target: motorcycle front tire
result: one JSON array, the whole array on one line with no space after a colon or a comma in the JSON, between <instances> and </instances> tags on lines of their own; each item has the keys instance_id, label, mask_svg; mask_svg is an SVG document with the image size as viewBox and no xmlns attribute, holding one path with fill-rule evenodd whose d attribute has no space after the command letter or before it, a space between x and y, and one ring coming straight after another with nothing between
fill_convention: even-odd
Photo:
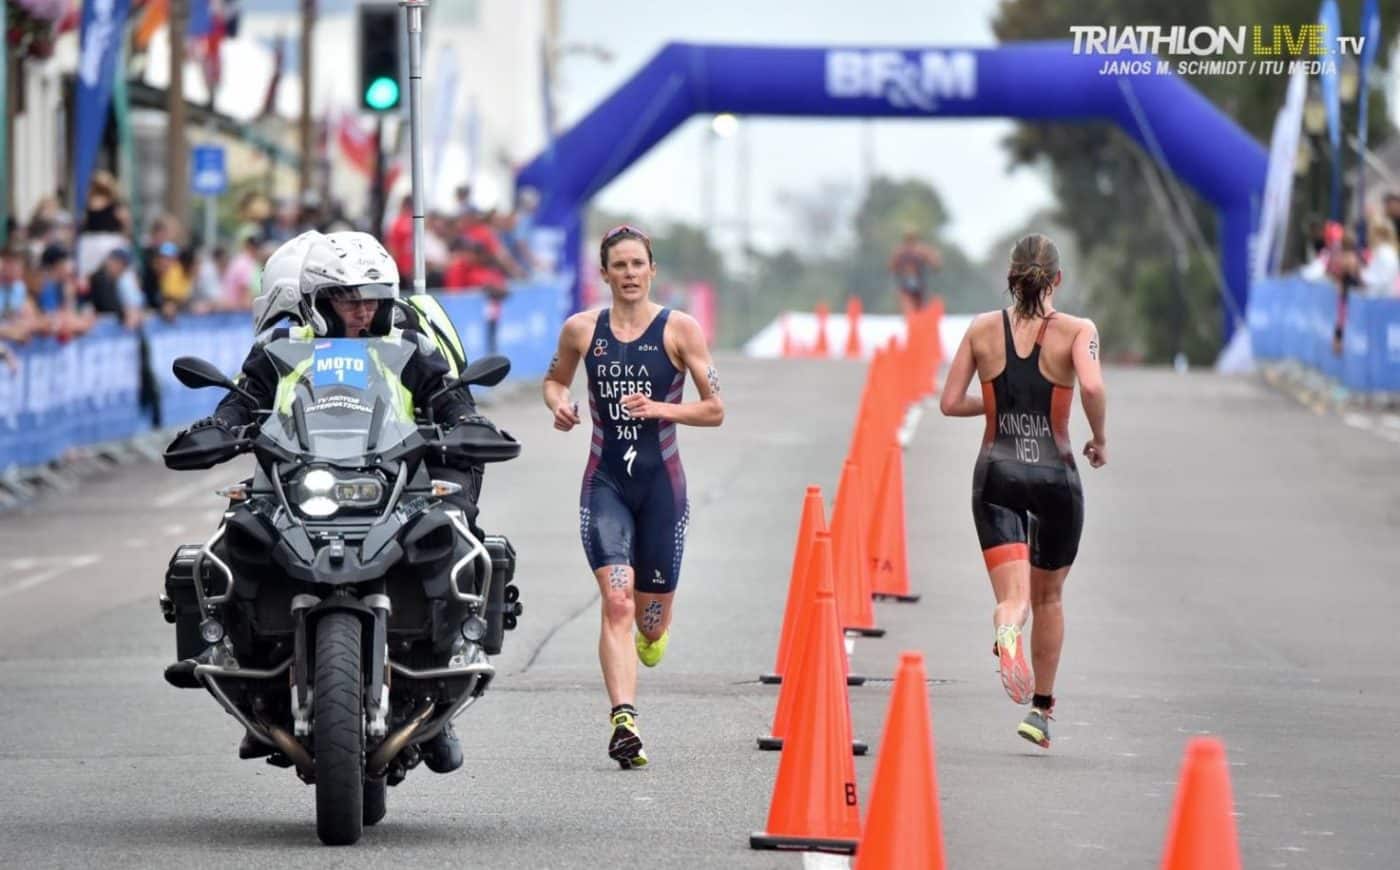
<instances>
[{"instance_id":1,"label":"motorcycle front tire","mask_svg":"<svg viewBox=\"0 0 1400 870\"><path fill-rule=\"evenodd\" d=\"M317 622L315 643L313 736L318 837L325 845L350 845L360 840L364 819L365 761L363 695L361 657L361 623L354 614L332 611Z\"/></svg>"}]
</instances>

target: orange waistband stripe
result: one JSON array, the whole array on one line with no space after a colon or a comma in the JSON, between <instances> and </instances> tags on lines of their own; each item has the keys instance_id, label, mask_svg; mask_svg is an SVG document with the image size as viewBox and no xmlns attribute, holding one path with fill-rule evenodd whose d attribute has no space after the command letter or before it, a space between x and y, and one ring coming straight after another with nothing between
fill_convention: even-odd
<instances>
[{"instance_id":1,"label":"orange waistband stripe","mask_svg":"<svg viewBox=\"0 0 1400 870\"><path fill-rule=\"evenodd\" d=\"M1019 542L1013 542L992 547L982 551L987 570L991 570L1008 563L1016 561L1029 561L1028 544Z\"/></svg>"}]
</instances>

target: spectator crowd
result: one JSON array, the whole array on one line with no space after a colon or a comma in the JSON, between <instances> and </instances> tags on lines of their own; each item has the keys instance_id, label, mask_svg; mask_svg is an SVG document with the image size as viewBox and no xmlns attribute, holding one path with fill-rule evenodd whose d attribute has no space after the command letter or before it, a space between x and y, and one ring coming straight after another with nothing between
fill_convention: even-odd
<instances>
[{"instance_id":1,"label":"spectator crowd","mask_svg":"<svg viewBox=\"0 0 1400 870\"><path fill-rule=\"evenodd\" d=\"M16 365L6 345L22 345L38 335L66 340L85 334L102 315L115 316L127 329L138 329L145 318L248 310L258 290L262 265L277 246L305 230L337 231L357 228L336 204L324 209L316 203L275 202L259 192L245 195L238 207L239 226L229 247L199 243L173 215L155 214L138 236L128 204L115 178L105 170L95 173L81 222L63 209L61 195L42 200L23 224L11 219L0 254L0 362ZM522 190L516 211L478 210L471 205L469 187L458 188L454 212L435 212L427 217L424 243L428 287L451 293L480 290L488 295L493 326L511 280L529 277L535 267L528 243L538 197L533 190ZM383 237L407 288L413 273L411 198L406 197Z\"/></svg>"}]
</instances>

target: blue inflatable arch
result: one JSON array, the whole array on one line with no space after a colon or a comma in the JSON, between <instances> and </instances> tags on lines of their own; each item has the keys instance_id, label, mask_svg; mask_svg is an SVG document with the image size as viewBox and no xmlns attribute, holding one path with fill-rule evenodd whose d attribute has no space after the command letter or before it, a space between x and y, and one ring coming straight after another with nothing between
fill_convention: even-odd
<instances>
[{"instance_id":1,"label":"blue inflatable arch","mask_svg":"<svg viewBox=\"0 0 1400 870\"><path fill-rule=\"evenodd\" d=\"M1112 121L1218 210L1221 266L1233 305L1226 306L1226 337L1239 322L1229 311L1243 312L1248 292L1248 251L1266 173L1267 154L1261 145L1189 85L1171 73L1158 73L1156 57L1074 55L1068 42L1011 44L990 48L793 48L668 44L641 70L520 172L517 184L536 187L542 195L536 225L559 230L561 266L574 273L574 306L578 307L578 269L593 266L578 263L582 211L592 196L693 114L728 112L740 115L939 118L1006 117L1040 121ZM1099 74L1107 59L1133 64L1125 74Z\"/></svg>"}]
</instances>

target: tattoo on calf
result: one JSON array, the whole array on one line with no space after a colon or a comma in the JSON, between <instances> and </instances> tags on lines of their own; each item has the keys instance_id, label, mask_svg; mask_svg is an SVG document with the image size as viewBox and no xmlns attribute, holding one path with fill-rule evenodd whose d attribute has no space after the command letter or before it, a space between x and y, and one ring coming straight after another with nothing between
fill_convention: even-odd
<instances>
[{"instance_id":1,"label":"tattoo on calf","mask_svg":"<svg viewBox=\"0 0 1400 870\"><path fill-rule=\"evenodd\" d=\"M1089 353L1092 359L1097 361L1099 357L1099 339L1096 332L1089 342Z\"/></svg>"},{"instance_id":2,"label":"tattoo on calf","mask_svg":"<svg viewBox=\"0 0 1400 870\"><path fill-rule=\"evenodd\" d=\"M614 589L625 589L628 585L627 569L621 566L613 566L610 571L609 580L610 587Z\"/></svg>"},{"instance_id":3,"label":"tattoo on calf","mask_svg":"<svg viewBox=\"0 0 1400 870\"><path fill-rule=\"evenodd\" d=\"M642 620L642 626L644 631L654 631L661 623L663 607L660 601L653 600L645 609Z\"/></svg>"},{"instance_id":4,"label":"tattoo on calf","mask_svg":"<svg viewBox=\"0 0 1400 870\"><path fill-rule=\"evenodd\" d=\"M707 378L708 384L713 393L720 393L719 379L717 369L713 366L707 367Z\"/></svg>"}]
</instances>

